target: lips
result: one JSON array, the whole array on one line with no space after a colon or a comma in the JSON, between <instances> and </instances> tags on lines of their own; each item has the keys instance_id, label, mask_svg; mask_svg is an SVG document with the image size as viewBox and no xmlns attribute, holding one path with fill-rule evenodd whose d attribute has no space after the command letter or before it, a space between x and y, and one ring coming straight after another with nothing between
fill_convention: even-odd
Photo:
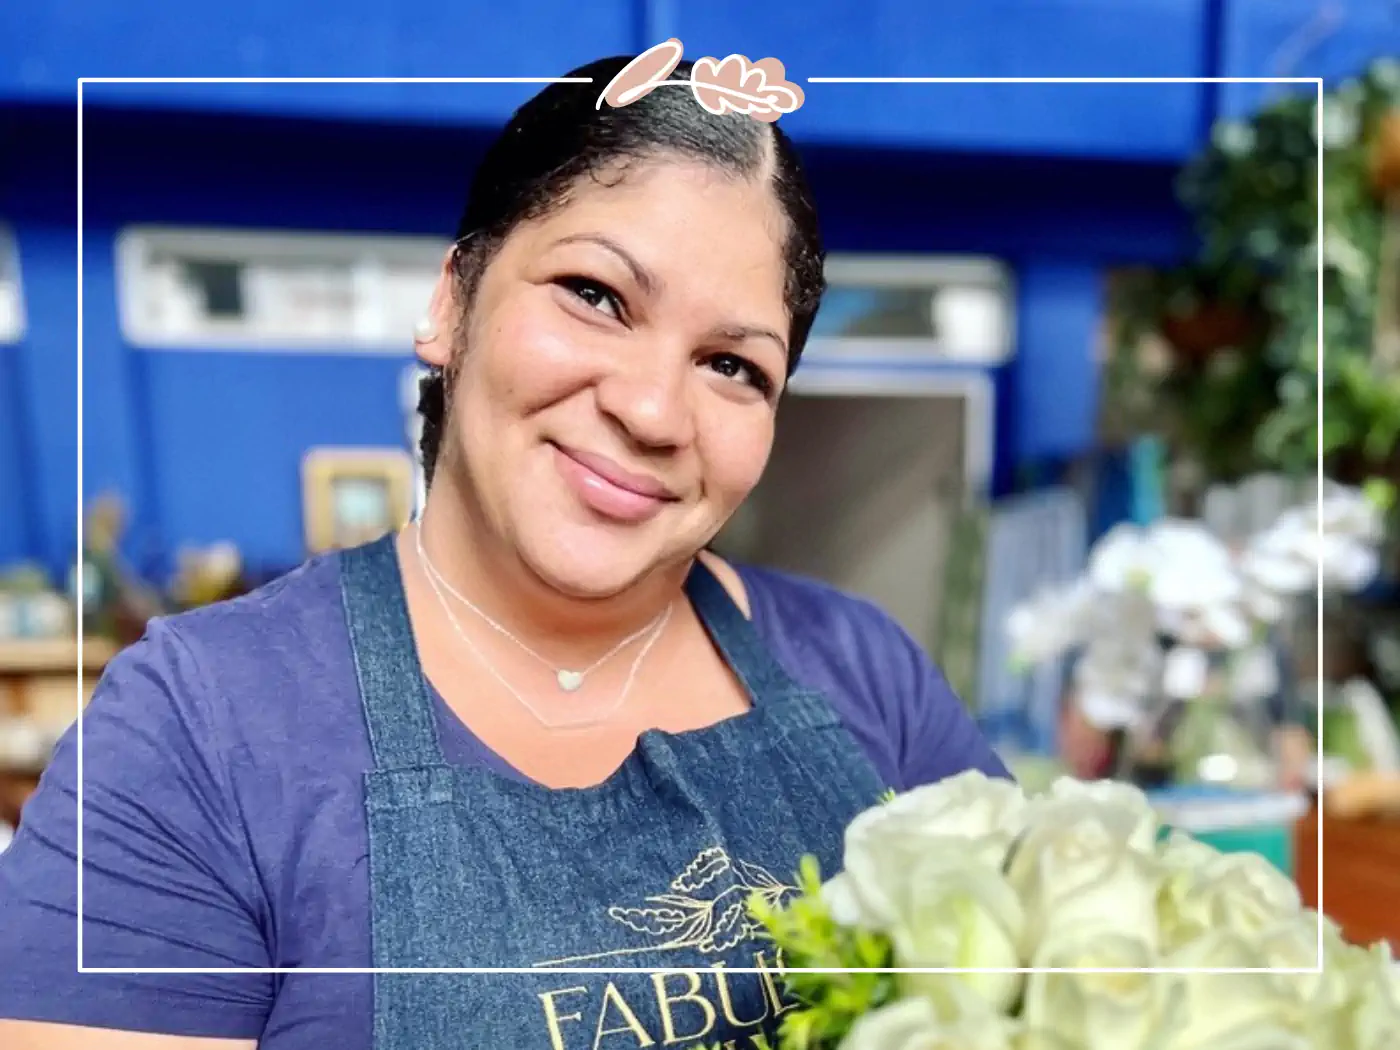
<instances>
[{"instance_id":1,"label":"lips","mask_svg":"<svg viewBox=\"0 0 1400 1050\"><path fill-rule=\"evenodd\" d=\"M678 498L670 489L658 480L648 475L633 473L606 457L560 445L555 445L563 454L617 487L636 494L658 500L669 501Z\"/></svg>"},{"instance_id":2,"label":"lips","mask_svg":"<svg viewBox=\"0 0 1400 1050\"><path fill-rule=\"evenodd\" d=\"M603 517L630 524L638 524L655 516L667 503L676 501L678 497L670 488L656 478L630 471L605 456L552 443L558 469L581 502Z\"/></svg>"}]
</instances>

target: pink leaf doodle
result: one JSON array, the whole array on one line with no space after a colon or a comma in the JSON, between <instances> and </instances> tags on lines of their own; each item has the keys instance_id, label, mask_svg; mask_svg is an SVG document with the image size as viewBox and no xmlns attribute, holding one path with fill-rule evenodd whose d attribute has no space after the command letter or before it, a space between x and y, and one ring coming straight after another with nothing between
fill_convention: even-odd
<instances>
[{"instance_id":1,"label":"pink leaf doodle","mask_svg":"<svg viewBox=\"0 0 1400 1050\"><path fill-rule=\"evenodd\" d=\"M671 38L650 48L632 60L617 73L597 100L595 108L601 108L604 102L615 108L620 108L640 99L665 82L680 62L683 54L683 45L679 39Z\"/></svg>"},{"instance_id":2,"label":"pink leaf doodle","mask_svg":"<svg viewBox=\"0 0 1400 1050\"><path fill-rule=\"evenodd\" d=\"M777 58L766 58L751 64L744 55L732 54L721 60L705 57L696 60L692 67L691 88L697 100L709 112L720 116L729 111L748 115L759 121L774 122L783 114L793 112L802 105L804 98L801 88L785 79L785 69Z\"/></svg>"}]
</instances>

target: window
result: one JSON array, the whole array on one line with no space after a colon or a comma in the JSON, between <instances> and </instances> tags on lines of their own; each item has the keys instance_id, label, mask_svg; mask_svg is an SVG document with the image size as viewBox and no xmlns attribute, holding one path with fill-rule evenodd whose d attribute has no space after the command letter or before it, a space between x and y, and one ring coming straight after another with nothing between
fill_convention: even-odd
<instances>
[{"instance_id":1,"label":"window","mask_svg":"<svg viewBox=\"0 0 1400 1050\"><path fill-rule=\"evenodd\" d=\"M1014 311L1011 276L1007 268L994 260L957 257L831 255L826 270L829 288L811 334L813 358L820 360L995 365L1012 355Z\"/></svg>"},{"instance_id":2,"label":"window","mask_svg":"<svg viewBox=\"0 0 1400 1050\"><path fill-rule=\"evenodd\" d=\"M132 228L119 236L117 265L122 329L129 343L146 347L255 349L403 353L411 347L412 327L427 306L447 244L437 239L400 236L155 228Z\"/></svg>"},{"instance_id":3,"label":"window","mask_svg":"<svg viewBox=\"0 0 1400 1050\"><path fill-rule=\"evenodd\" d=\"M25 333L26 320L17 244L9 227L0 226L0 345L18 342Z\"/></svg>"}]
</instances>

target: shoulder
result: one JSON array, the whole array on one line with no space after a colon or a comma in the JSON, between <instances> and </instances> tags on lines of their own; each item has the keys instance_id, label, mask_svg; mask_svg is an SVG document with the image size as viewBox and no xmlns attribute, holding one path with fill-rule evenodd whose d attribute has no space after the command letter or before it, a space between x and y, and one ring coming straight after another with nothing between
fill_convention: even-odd
<instances>
[{"instance_id":1,"label":"shoulder","mask_svg":"<svg viewBox=\"0 0 1400 1050\"><path fill-rule=\"evenodd\" d=\"M920 647L894 618L872 601L840 589L828 583L797 574L745 565L733 566L743 584L754 623L770 643L816 656L826 655L863 664L873 655L878 666L894 655L923 656ZM878 673L879 666L867 668Z\"/></svg>"},{"instance_id":2,"label":"shoulder","mask_svg":"<svg viewBox=\"0 0 1400 1050\"><path fill-rule=\"evenodd\" d=\"M805 686L824 693L877 768L892 786L904 790L970 769L979 769L990 775L1005 776L1007 772L936 665L916 640L891 616L873 602L817 580L770 569L736 565L735 570L744 585L756 630L791 676Z\"/></svg>"},{"instance_id":3,"label":"shoulder","mask_svg":"<svg viewBox=\"0 0 1400 1050\"><path fill-rule=\"evenodd\" d=\"M320 555L247 594L182 613L157 618L148 626L148 634L172 639L220 665L220 671L249 661L284 663L291 656L297 662L318 657L317 643L323 642L327 634L345 631L339 595L340 554Z\"/></svg>"},{"instance_id":4,"label":"shoulder","mask_svg":"<svg viewBox=\"0 0 1400 1050\"><path fill-rule=\"evenodd\" d=\"M331 556L312 560L247 595L149 621L143 638L115 655L98 682L85 716L88 739L110 739L115 745L131 734L147 734L217 772L223 782L240 761L270 763L286 757L272 742L291 742L305 735L297 723L319 722L336 714L325 700L354 671L348 636L339 600L337 560Z\"/></svg>"}]
</instances>

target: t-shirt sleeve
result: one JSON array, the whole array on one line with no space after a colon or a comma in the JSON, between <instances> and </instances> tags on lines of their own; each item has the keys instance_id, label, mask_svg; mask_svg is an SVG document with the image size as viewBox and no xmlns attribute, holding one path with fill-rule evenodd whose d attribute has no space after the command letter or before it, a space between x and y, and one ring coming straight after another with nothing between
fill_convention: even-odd
<instances>
[{"instance_id":1,"label":"t-shirt sleeve","mask_svg":"<svg viewBox=\"0 0 1400 1050\"><path fill-rule=\"evenodd\" d=\"M915 652L913 656L915 683L910 704L902 713L901 766L905 789L933 782L970 769L979 770L991 777L1010 779L1011 774L979 728L965 705L955 693L938 667L910 640Z\"/></svg>"},{"instance_id":2,"label":"t-shirt sleeve","mask_svg":"<svg viewBox=\"0 0 1400 1050\"><path fill-rule=\"evenodd\" d=\"M980 770L989 776L1010 779L1011 775L967 709L928 654L895 620L872 606L864 606L866 648L872 658L869 666L876 702L883 707L883 718L891 737L899 773L898 790L908 790L971 770Z\"/></svg>"},{"instance_id":3,"label":"t-shirt sleeve","mask_svg":"<svg viewBox=\"0 0 1400 1050\"><path fill-rule=\"evenodd\" d=\"M78 972L78 832L82 831L82 964L87 968L269 968L267 911L222 760L220 718L195 650L165 621L154 621L143 640L118 654L98 685L83 717L81 826L78 811L78 744L75 727L64 736L22 816L15 838L0 862L0 1017L185 1036L248 1038L261 1034L273 999L271 974L118 974Z\"/></svg>"}]
</instances>

